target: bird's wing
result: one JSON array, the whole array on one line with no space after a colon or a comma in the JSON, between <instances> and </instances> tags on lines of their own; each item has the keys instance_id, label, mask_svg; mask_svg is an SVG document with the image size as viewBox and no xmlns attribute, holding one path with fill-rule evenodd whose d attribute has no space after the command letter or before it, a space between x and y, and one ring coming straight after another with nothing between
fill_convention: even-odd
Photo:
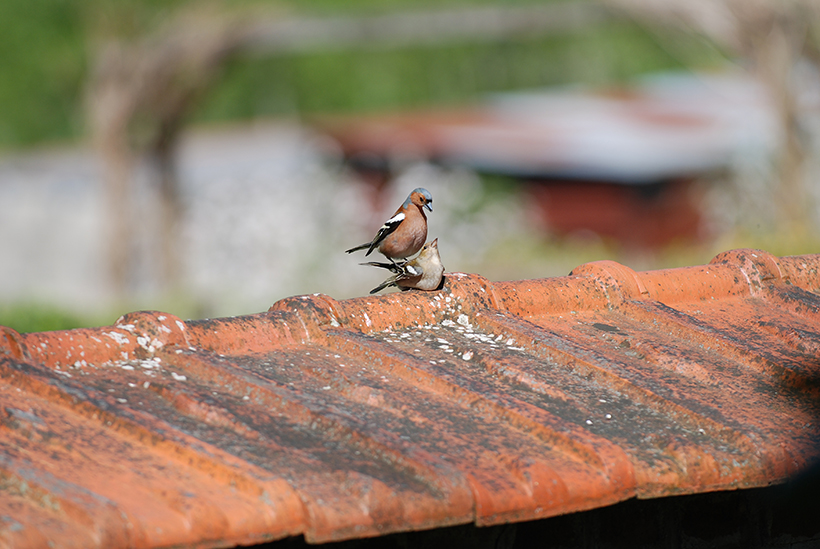
<instances>
[{"instance_id":1,"label":"bird's wing","mask_svg":"<svg viewBox=\"0 0 820 549\"><path fill-rule=\"evenodd\" d=\"M397 229L404 220L406 216L404 212L400 212L385 222L383 226L381 227L371 243L368 250L365 255L366 256L370 254L383 240Z\"/></svg>"},{"instance_id":2,"label":"bird's wing","mask_svg":"<svg viewBox=\"0 0 820 549\"><path fill-rule=\"evenodd\" d=\"M390 270L396 274L390 277L381 284L369 292L373 294L389 286L396 286L398 282L414 278L420 278L423 274L423 268L418 264L412 261L398 264L383 263L375 262L362 263L362 265L368 265L380 267Z\"/></svg>"},{"instance_id":3,"label":"bird's wing","mask_svg":"<svg viewBox=\"0 0 820 549\"><path fill-rule=\"evenodd\" d=\"M423 275L424 271L421 265L416 262L407 262L398 266L397 273L394 277L396 283L410 279L419 278Z\"/></svg>"}]
</instances>

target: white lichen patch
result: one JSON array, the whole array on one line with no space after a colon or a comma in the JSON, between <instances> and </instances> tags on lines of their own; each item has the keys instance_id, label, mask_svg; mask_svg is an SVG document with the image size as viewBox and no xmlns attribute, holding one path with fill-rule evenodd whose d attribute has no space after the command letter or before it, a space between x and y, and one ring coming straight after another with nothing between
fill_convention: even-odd
<instances>
[{"instance_id":1,"label":"white lichen patch","mask_svg":"<svg viewBox=\"0 0 820 549\"><path fill-rule=\"evenodd\" d=\"M137 341L138 345L150 353L153 353L160 348L165 344L155 338L151 339L147 336L137 336Z\"/></svg>"},{"instance_id":2,"label":"white lichen patch","mask_svg":"<svg viewBox=\"0 0 820 549\"><path fill-rule=\"evenodd\" d=\"M110 332L103 332L103 335L107 336L113 340L119 345L123 345L130 344L129 338L123 334L118 332L112 331Z\"/></svg>"}]
</instances>

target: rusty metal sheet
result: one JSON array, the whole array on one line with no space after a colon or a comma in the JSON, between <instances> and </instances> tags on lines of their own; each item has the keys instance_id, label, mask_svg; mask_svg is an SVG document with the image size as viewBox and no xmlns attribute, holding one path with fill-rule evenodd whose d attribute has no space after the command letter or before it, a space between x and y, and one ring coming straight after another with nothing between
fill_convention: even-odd
<instances>
[{"instance_id":1,"label":"rusty metal sheet","mask_svg":"<svg viewBox=\"0 0 820 549\"><path fill-rule=\"evenodd\" d=\"M487 525L541 518L609 505L627 499L749 488L779 483L816 461L820 451L817 423L820 412L820 255L778 258L758 250L737 250L719 255L709 265L639 273L609 260L583 265L566 277L493 283L477 275L451 273L441 291L397 293L338 301L320 294L279 300L268 312L243 317L185 322L167 313L132 312L110 327L26 334L0 328L0 544L15 547L158 547L171 545L232 546L301 535L313 543L467 523Z\"/></svg>"},{"instance_id":2,"label":"rusty metal sheet","mask_svg":"<svg viewBox=\"0 0 820 549\"><path fill-rule=\"evenodd\" d=\"M623 89L555 89L498 93L470 107L451 110L434 109L415 112L316 118L313 124L336 139L347 156L367 164L380 159L385 167L393 155L403 153L470 167L475 170L526 178L572 181L601 181L629 185L644 185L707 173L730 165L740 150L772 149L773 112L759 83L751 79L725 74L659 73Z\"/></svg>"}]
</instances>

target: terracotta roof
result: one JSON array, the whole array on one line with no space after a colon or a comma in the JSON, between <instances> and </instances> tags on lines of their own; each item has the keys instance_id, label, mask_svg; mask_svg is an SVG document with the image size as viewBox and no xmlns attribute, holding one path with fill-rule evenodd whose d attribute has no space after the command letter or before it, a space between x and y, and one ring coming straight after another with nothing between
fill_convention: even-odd
<instances>
[{"instance_id":1,"label":"terracotta roof","mask_svg":"<svg viewBox=\"0 0 820 549\"><path fill-rule=\"evenodd\" d=\"M782 481L820 456L819 413L820 254L780 258L755 250L737 250L718 255L709 265L638 273L609 260L583 265L567 277L492 283L478 275L450 273L442 291L397 293L338 301L322 295L287 298L258 315L184 322L168 313L140 312L125 315L113 327L24 334L3 327L0 360L0 544L42 548L49 540L76 547L228 546L302 534L312 543L464 523L483 525L540 518L604 506L623 500L764 486Z\"/></svg>"}]
</instances>

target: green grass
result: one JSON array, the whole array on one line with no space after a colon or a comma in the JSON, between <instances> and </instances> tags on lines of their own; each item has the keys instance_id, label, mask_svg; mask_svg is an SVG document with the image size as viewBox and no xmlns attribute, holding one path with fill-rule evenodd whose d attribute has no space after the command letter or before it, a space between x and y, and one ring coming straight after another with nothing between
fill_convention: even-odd
<instances>
[{"instance_id":1,"label":"green grass","mask_svg":"<svg viewBox=\"0 0 820 549\"><path fill-rule=\"evenodd\" d=\"M38 303L17 303L15 304L0 304L0 325L11 328L21 333L62 330L110 324L110 321L101 321L93 315L86 316L50 305Z\"/></svg>"},{"instance_id":2,"label":"green grass","mask_svg":"<svg viewBox=\"0 0 820 549\"><path fill-rule=\"evenodd\" d=\"M0 64L3 76L0 80L0 146L22 146L43 141L76 137L81 132L82 114L79 109L80 92L85 72L85 60L82 25L78 3L66 0L35 1L17 0L3 0L0 4Z\"/></svg>"},{"instance_id":3,"label":"green grass","mask_svg":"<svg viewBox=\"0 0 820 549\"><path fill-rule=\"evenodd\" d=\"M720 61L705 46L686 43L689 49L679 48L677 54L658 46L654 36L629 21L614 21L594 29L593 33L562 34L494 43L464 43L433 47L419 47L388 50L335 51L252 60L238 59L227 67L222 77L205 97L195 116L196 120L209 121L332 112L359 112L414 108L430 105L454 105L477 100L487 93L570 83L608 85L621 83L646 72L685 68L699 61L701 65L713 65Z\"/></svg>"}]
</instances>

